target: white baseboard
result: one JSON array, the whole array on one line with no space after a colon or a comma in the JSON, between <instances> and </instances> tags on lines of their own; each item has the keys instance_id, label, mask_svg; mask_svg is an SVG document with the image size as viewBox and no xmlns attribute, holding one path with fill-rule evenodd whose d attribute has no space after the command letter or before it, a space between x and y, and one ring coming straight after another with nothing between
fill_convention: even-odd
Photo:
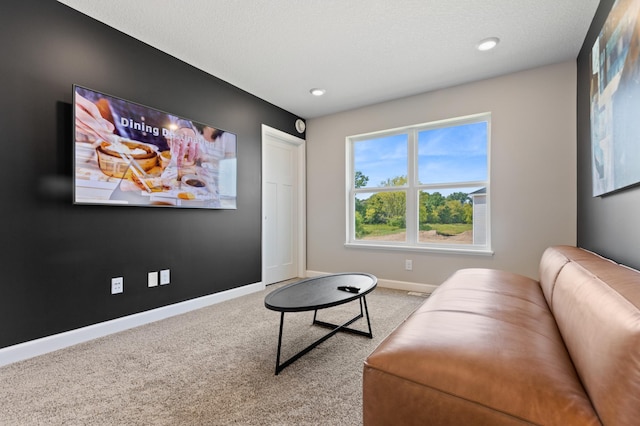
<instances>
[{"instance_id":1,"label":"white baseboard","mask_svg":"<svg viewBox=\"0 0 640 426\"><path fill-rule=\"evenodd\" d=\"M378 282L377 283L379 287L416 292L425 293L429 294L435 290L438 286L437 285L418 283L409 282L393 280L382 279L378 278ZM306 277L314 277L322 275L329 274L330 273L324 272L306 270Z\"/></svg>"},{"instance_id":2,"label":"white baseboard","mask_svg":"<svg viewBox=\"0 0 640 426\"><path fill-rule=\"evenodd\" d=\"M0 349L0 366L6 365L61 349L108 335L153 322L191 311L266 289L262 281L260 283L251 284L221 292L147 311L88 326L62 333L30 341Z\"/></svg>"}]
</instances>

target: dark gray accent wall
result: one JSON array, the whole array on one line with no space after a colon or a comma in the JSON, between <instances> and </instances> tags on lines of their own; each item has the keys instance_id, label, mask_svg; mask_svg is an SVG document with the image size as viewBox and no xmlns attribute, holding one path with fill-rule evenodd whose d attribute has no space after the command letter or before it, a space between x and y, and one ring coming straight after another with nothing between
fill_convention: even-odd
<instances>
[{"instance_id":1,"label":"dark gray accent wall","mask_svg":"<svg viewBox=\"0 0 640 426\"><path fill-rule=\"evenodd\" d=\"M0 348L261 281L261 127L262 123L297 136L294 126L296 116L201 71L53 0L8 0L3 2L0 18L0 44L3 58L0 62L0 181L2 204L0 211L0 243L2 247L0 286ZM72 205L72 84L78 84L236 133L238 142L238 190L237 210L216 210ZM147 272L171 269L171 285L147 289ZM124 276L124 295L110 295L110 280L117 276ZM215 57L217 52L205 51L201 54Z\"/></svg>"},{"instance_id":2,"label":"dark gray accent wall","mask_svg":"<svg viewBox=\"0 0 640 426\"><path fill-rule=\"evenodd\" d=\"M578 214L577 220L578 228L578 245L582 247L599 253L616 261L640 269L640 187L634 187L600 197L592 197L590 119L590 51L615 0L602 0L586 37L577 62L577 118ZM639 163L632 167L640 167Z\"/></svg>"}]
</instances>

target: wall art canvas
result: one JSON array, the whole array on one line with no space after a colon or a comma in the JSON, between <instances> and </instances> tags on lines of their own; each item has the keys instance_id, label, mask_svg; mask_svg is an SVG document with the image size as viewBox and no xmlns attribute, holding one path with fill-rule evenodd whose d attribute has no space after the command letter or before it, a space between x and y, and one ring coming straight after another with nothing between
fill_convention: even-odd
<instances>
[{"instance_id":1,"label":"wall art canvas","mask_svg":"<svg viewBox=\"0 0 640 426\"><path fill-rule=\"evenodd\" d=\"M236 209L236 135L227 131L90 89L74 85L74 204L154 206L219 209Z\"/></svg>"},{"instance_id":2,"label":"wall art canvas","mask_svg":"<svg viewBox=\"0 0 640 426\"><path fill-rule=\"evenodd\" d=\"M640 182L640 23L640 0L616 0L591 50L591 67L590 102L593 196L598 196L629 187Z\"/></svg>"}]
</instances>

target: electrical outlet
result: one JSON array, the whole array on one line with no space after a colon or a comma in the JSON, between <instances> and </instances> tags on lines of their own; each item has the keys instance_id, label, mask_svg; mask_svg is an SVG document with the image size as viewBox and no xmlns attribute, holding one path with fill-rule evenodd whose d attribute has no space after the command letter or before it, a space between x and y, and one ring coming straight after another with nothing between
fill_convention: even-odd
<instances>
[{"instance_id":1,"label":"electrical outlet","mask_svg":"<svg viewBox=\"0 0 640 426\"><path fill-rule=\"evenodd\" d=\"M148 287L153 287L158 286L158 272L156 271L152 272L149 272L148 275Z\"/></svg>"},{"instance_id":2,"label":"electrical outlet","mask_svg":"<svg viewBox=\"0 0 640 426\"><path fill-rule=\"evenodd\" d=\"M118 294L123 293L123 281L124 281L123 277L116 277L111 279L111 294Z\"/></svg>"},{"instance_id":3,"label":"electrical outlet","mask_svg":"<svg viewBox=\"0 0 640 426\"><path fill-rule=\"evenodd\" d=\"M160 285L165 285L170 283L170 269L160 270Z\"/></svg>"},{"instance_id":4,"label":"electrical outlet","mask_svg":"<svg viewBox=\"0 0 640 426\"><path fill-rule=\"evenodd\" d=\"M412 260L408 259L406 260L405 261L405 270L410 271L412 270Z\"/></svg>"}]
</instances>

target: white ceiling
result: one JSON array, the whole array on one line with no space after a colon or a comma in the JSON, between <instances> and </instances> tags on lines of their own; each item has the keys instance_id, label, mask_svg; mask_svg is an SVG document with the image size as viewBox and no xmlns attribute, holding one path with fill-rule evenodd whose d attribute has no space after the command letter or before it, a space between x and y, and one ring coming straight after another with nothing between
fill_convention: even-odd
<instances>
[{"instance_id":1,"label":"white ceiling","mask_svg":"<svg viewBox=\"0 0 640 426\"><path fill-rule=\"evenodd\" d=\"M303 118L311 118L446 87L576 58L600 0L100 0L58 0L75 9L225 81ZM474 48L481 39L494 36L502 39L497 48L489 52L479 52ZM310 95L309 90L315 87L326 88L326 94L320 98Z\"/></svg>"}]
</instances>

